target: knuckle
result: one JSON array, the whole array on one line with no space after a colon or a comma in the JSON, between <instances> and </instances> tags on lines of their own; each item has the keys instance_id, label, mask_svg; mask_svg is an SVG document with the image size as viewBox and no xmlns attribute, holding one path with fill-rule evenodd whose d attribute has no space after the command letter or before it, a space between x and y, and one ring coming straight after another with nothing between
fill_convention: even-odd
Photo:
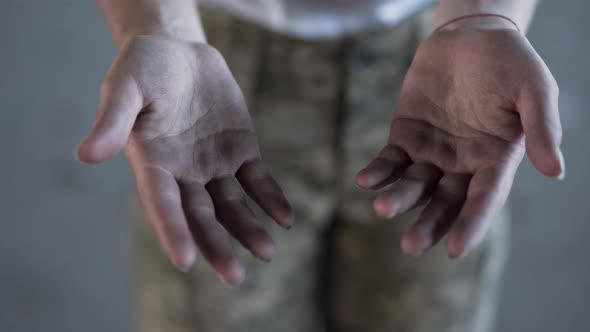
<instances>
[{"instance_id":1,"label":"knuckle","mask_svg":"<svg viewBox=\"0 0 590 332\"><path fill-rule=\"evenodd\" d=\"M546 95L546 97L550 100L556 100L559 96L560 92L560 88L556 80L553 76L551 76L545 80L540 92Z\"/></svg>"},{"instance_id":2,"label":"knuckle","mask_svg":"<svg viewBox=\"0 0 590 332\"><path fill-rule=\"evenodd\" d=\"M405 172L404 177L412 179L426 179L431 178L436 176L441 172L433 165L419 163L421 164L415 164L409 167Z\"/></svg>"},{"instance_id":3,"label":"knuckle","mask_svg":"<svg viewBox=\"0 0 590 332\"><path fill-rule=\"evenodd\" d=\"M203 60L204 60L210 65L225 65L225 61L223 56L221 52L216 48L210 45L200 43L193 46L195 50Z\"/></svg>"},{"instance_id":4,"label":"knuckle","mask_svg":"<svg viewBox=\"0 0 590 332\"><path fill-rule=\"evenodd\" d=\"M105 77L102 82L100 86L100 93L103 97L104 96L108 95L113 88L116 82L115 78L113 74L109 72Z\"/></svg>"},{"instance_id":5,"label":"knuckle","mask_svg":"<svg viewBox=\"0 0 590 332\"><path fill-rule=\"evenodd\" d=\"M559 85L557 81L553 75L549 72L542 74L541 79L537 81L539 86L538 88L538 92L547 96L553 98L558 96L560 91Z\"/></svg>"},{"instance_id":6,"label":"knuckle","mask_svg":"<svg viewBox=\"0 0 590 332\"><path fill-rule=\"evenodd\" d=\"M395 146L391 145L386 145L381 151L378 157L388 160L396 162L401 162L409 159L408 155L402 150L399 148Z\"/></svg>"},{"instance_id":7,"label":"knuckle","mask_svg":"<svg viewBox=\"0 0 590 332\"><path fill-rule=\"evenodd\" d=\"M550 93L556 96L559 95L560 91L560 89L559 85L557 81L553 75L549 75L549 77L547 80L548 89Z\"/></svg>"},{"instance_id":8,"label":"knuckle","mask_svg":"<svg viewBox=\"0 0 590 332\"><path fill-rule=\"evenodd\" d=\"M465 199L467 192L467 188L469 181L469 177L465 176L460 178L458 177L454 178L447 175L440 180L438 184L438 189L444 197L453 200L461 200Z\"/></svg>"}]
</instances>

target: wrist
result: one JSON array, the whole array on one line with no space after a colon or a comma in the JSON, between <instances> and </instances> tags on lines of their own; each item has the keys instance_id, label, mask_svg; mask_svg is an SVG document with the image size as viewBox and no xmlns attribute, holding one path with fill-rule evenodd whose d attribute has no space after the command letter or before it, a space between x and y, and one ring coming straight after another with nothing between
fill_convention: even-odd
<instances>
[{"instance_id":1,"label":"wrist","mask_svg":"<svg viewBox=\"0 0 590 332\"><path fill-rule=\"evenodd\" d=\"M465 28L472 27L480 29L502 29L509 28L514 29L514 26L510 27L510 21L514 22L522 32L526 32L537 4L539 0L520 0L516 1L512 0L438 0L439 4L437 10L434 25L435 29L444 25L458 18L477 15L483 17L471 17L467 19L462 19L453 23L448 26L449 29L456 28ZM497 17L488 16L491 14L499 16ZM488 15L484 18L482 15Z\"/></svg>"},{"instance_id":2,"label":"wrist","mask_svg":"<svg viewBox=\"0 0 590 332\"><path fill-rule=\"evenodd\" d=\"M160 35L193 42L207 42L200 20L195 0L178 0L170 1L148 0L97 0L98 5L102 9L116 44L119 49L129 40L140 35Z\"/></svg>"},{"instance_id":3,"label":"wrist","mask_svg":"<svg viewBox=\"0 0 590 332\"><path fill-rule=\"evenodd\" d=\"M521 30L517 23L509 17L498 14L481 13L479 14L470 14L457 17L439 26L435 30L435 32L442 31L446 31L462 29L492 30L512 29L520 32Z\"/></svg>"}]
</instances>

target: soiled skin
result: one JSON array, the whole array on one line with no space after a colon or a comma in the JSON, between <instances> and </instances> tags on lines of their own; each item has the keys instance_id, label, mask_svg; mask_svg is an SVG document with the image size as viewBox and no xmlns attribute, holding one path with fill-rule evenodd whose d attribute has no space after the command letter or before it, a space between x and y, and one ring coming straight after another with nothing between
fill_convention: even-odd
<instances>
[{"instance_id":1,"label":"soiled skin","mask_svg":"<svg viewBox=\"0 0 590 332\"><path fill-rule=\"evenodd\" d=\"M494 214L503 206L510 190L516 170L526 151L537 168L546 175L556 177L562 173L563 161L559 148L561 133L557 107L558 87L548 69L522 34L511 29L488 31L455 30L438 32L423 42L406 77L399 104L392 123L389 141L380 154L368 167L359 173L357 181L360 186L370 188L383 187L402 177L374 201L374 208L379 215L389 218L408 210L422 202L429 201L424 211L402 240L402 247L407 254L416 255L433 245L445 234L449 233L448 250L452 258L463 255L482 239Z\"/></svg>"},{"instance_id":2,"label":"soiled skin","mask_svg":"<svg viewBox=\"0 0 590 332\"><path fill-rule=\"evenodd\" d=\"M128 43L107 75L102 92L101 118L96 124L92 134L81 146L79 152L80 158L92 162L104 159L120 150L122 142L135 174L140 197L164 247L176 265L183 269L189 268L195 259L197 248L227 283L234 284L242 281L245 272L235 256L224 228L256 256L269 261L275 249L271 238L259 224L246 202L242 188L272 217L282 226L289 227L293 221L291 208L279 187L262 163L252 123L240 90L220 54L208 45L197 43L189 43L162 37L137 37ZM129 109L138 111L130 114Z\"/></svg>"},{"instance_id":3,"label":"soiled skin","mask_svg":"<svg viewBox=\"0 0 590 332\"><path fill-rule=\"evenodd\" d=\"M259 258L270 261L275 249L272 240L259 224L246 202L242 189L281 226L290 227L294 218L287 199L262 162L253 126L240 90L220 54L206 43L196 17L191 16L191 1L162 2L138 0L124 2L101 0L120 50L103 83L98 118L91 132L78 149L79 160L92 163L104 161L124 149L134 171L141 200L165 250L180 269L190 269L198 250L228 284L236 284L243 280L245 272L232 251L227 232ZM422 43L408 72L393 121L389 140L379 155L357 175L358 186L372 190L391 185L375 199L374 208L378 215L388 218L427 202L422 214L401 240L402 248L408 255L419 255L448 234L448 252L451 257L463 256L481 241L493 216L503 205L509 193L516 170L526 152L539 171L550 177L563 177L565 165L560 151L561 131L557 105L558 89L553 76L524 36L510 21L499 17L463 20L435 32ZM522 6L520 18L533 9L535 0L526 6L503 0L487 1L449 0L440 6L439 20L446 21L472 7L475 12ZM175 19L174 23L143 21L141 10L147 8L145 16L159 10Z\"/></svg>"}]
</instances>

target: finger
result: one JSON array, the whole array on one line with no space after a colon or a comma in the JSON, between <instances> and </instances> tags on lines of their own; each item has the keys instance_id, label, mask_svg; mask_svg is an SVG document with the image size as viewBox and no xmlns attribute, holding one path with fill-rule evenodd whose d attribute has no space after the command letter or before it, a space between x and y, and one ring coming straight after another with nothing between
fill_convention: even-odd
<instances>
[{"instance_id":1,"label":"finger","mask_svg":"<svg viewBox=\"0 0 590 332\"><path fill-rule=\"evenodd\" d=\"M236 285L243 281L245 275L245 271L243 267L236 258L229 238L226 232L216 219L214 206L208 193L204 186L199 183L181 183L180 185L184 210L188 220L188 224L196 244L203 256L220 276L222 280L231 285Z\"/></svg>"},{"instance_id":2,"label":"finger","mask_svg":"<svg viewBox=\"0 0 590 332\"><path fill-rule=\"evenodd\" d=\"M421 164L414 164L407 168L400 180L396 182L386 191L378 195L373 204L374 209L378 216L385 218L391 218L401 213L408 211L421 203L429 196L442 174L438 168L432 165L419 163Z\"/></svg>"},{"instance_id":3,"label":"finger","mask_svg":"<svg viewBox=\"0 0 590 332\"><path fill-rule=\"evenodd\" d=\"M447 242L449 256L453 258L464 256L477 245L480 243L489 228L494 217L505 203L511 187L516 169L516 167L509 165L500 165L478 170L471 180L469 186L465 202L458 216L449 233L448 244Z\"/></svg>"},{"instance_id":4,"label":"finger","mask_svg":"<svg viewBox=\"0 0 590 332\"><path fill-rule=\"evenodd\" d=\"M551 83L543 84L537 82L533 83L541 86L529 87L524 89L519 99L518 104L525 136L526 147L528 155L531 161L540 172L551 177L563 178L565 173L565 165L563 155L560 148L562 137L562 129L559 117L558 100L558 88L556 83ZM551 77L550 82L555 82Z\"/></svg>"},{"instance_id":5,"label":"finger","mask_svg":"<svg viewBox=\"0 0 590 332\"><path fill-rule=\"evenodd\" d=\"M281 226L288 228L293 224L294 220L292 208L287 200L278 184L260 160L256 160L244 163L236 173L236 177L248 195L272 218Z\"/></svg>"},{"instance_id":6,"label":"finger","mask_svg":"<svg viewBox=\"0 0 590 332\"><path fill-rule=\"evenodd\" d=\"M137 116L142 108L143 99L140 91L134 79L128 74L122 74L118 72L110 72L104 80L101 90L101 94L98 115L89 135L84 139L78 148L77 152L77 156L79 160L90 163L96 163L101 162L112 157L123 149L127 142Z\"/></svg>"},{"instance_id":7,"label":"finger","mask_svg":"<svg viewBox=\"0 0 590 332\"><path fill-rule=\"evenodd\" d=\"M408 155L399 147L392 145L386 145L380 152L377 158L376 158L366 167L357 174L356 179L357 185L363 188L372 189L379 189L385 187L399 178L403 172L412 162Z\"/></svg>"},{"instance_id":8,"label":"finger","mask_svg":"<svg viewBox=\"0 0 590 332\"><path fill-rule=\"evenodd\" d=\"M259 224L254 214L248 206L244 195L237 181L233 178L214 179L207 184L206 188L210 194L214 204L217 217L227 231L254 255L268 262L275 253L275 247L271 238L265 230Z\"/></svg>"},{"instance_id":9,"label":"finger","mask_svg":"<svg viewBox=\"0 0 590 332\"><path fill-rule=\"evenodd\" d=\"M178 186L173 176L168 172L162 169L154 167L146 167L135 169L137 186L141 202L155 230L161 244L175 265L181 270L186 271L191 267L195 260L196 254L196 250L182 207L180 194Z\"/></svg>"},{"instance_id":10,"label":"finger","mask_svg":"<svg viewBox=\"0 0 590 332\"><path fill-rule=\"evenodd\" d=\"M436 244L448 231L452 225L465 201L469 184L470 176L459 174L447 174L442 177L435 190L430 201L416 221L405 233L401 241L401 246L404 253L411 256L417 256Z\"/></svg>"}]
</instances>

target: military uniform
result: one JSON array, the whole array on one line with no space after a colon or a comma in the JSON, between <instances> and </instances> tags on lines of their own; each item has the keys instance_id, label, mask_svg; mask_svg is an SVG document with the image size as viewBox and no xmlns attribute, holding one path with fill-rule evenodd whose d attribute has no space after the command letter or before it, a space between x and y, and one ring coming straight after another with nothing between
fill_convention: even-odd
<instances>
[{"instance_id":1,"label":"military uniform","mask_svg":"<svg viewBox=\"0 0 590 332\"><path fill-rule=\"evenodd\" d=\"M319 332L323 331L346 332L491 332L499 281L507 248L508 225L505 210L497 219L483 244L465 259L450 261L443 247L438 247L418 259L403 256L398 246L403 231L416 218L416 211L386 221L376 219L371 208L372 194L354 187L354 175L374 156L387 140L389 125L402 84L415 50L431 25L428 10L395 27L362 32L327 41L310 41L282 35L214 11L202 10L201 16L209 42L221 51L243 91L255 123L263 158L275 175L294 207L297 223L288 232L268 222L266 227L277 243L277 253L272 262L264 263L252 257L243 248L238 250L249 274L242 285L231 289L221 282L214 271L201 259L189 273L177 272L161 250L145 216L140 212L137 225L137 289L138 321L143 332Z\"/></svg>"}]
</instances>

